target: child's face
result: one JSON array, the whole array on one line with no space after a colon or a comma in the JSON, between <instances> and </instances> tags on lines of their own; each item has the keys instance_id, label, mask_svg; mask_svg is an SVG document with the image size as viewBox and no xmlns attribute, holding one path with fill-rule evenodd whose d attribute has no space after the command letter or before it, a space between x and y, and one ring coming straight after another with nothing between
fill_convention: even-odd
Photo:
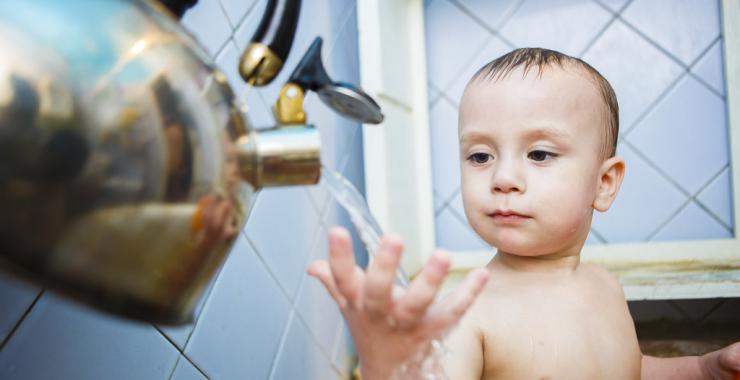
<instances>
[{"instance_id":1,"label":"child's face","mask_svg":"<svg viewBox=\"0 0 740 380\"><path fill-rule=\"evenodd\" d=\"M595 199L600 188L599 181L603 160L601 150L604 134L603 104L596 88L582 72L575 68L546 67L539 78L535 67L522 79L522 69L516 69L503 79L493 81L482 79L470 84L466 90L460 106L459 127L463 202L467 217L474 230L487 242L501 251L522 256L539 256L549 254L578 254L589 231Z\"/></svg>"}]
</instances>

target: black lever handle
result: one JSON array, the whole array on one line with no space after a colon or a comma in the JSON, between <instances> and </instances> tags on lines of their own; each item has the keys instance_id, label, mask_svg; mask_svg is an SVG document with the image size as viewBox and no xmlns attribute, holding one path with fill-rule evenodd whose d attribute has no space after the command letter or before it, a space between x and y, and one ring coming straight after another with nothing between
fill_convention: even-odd
<instances>
[{"instance_id":1,"label":"black lever handle","mask_svg":"<svg viewBox=\"0 0 740 380\"><path fill-rule=\"evenodd\" d=\"M300 0L269 0L267 4L265 12L261 21L251 41L256 43L260 43L267 46L284 62L286 60L293 42L298 21L301 2Z\"/></svg>"}]
</instances>

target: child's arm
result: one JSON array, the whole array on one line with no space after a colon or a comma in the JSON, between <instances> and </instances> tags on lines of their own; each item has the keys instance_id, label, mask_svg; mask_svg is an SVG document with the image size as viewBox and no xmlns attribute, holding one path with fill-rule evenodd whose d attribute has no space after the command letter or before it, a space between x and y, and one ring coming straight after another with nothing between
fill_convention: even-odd
<instances>
[{"instance_id":1,"label":"child's arm","mask_svg":"<svg viewBox=\"0 0 740 380\"><path fill-rule=\"evenodd\" d=\"M329 234L329 262L322 260L312 263L308 270L309 274L319 279L339 306L351 332L360 361L363 380L389 379L397 368L406 363L417 353L430 346L432 340L440 337L456 323L470 306L488 279L488 273L483 269L472 271L461 286L441 302L433 302L450 265L449 257L444 252L435 252L416 279L405 290L394 286L395 274L400 262L402 243L398 238L384 238L366 272L355 265L348 231L336 227Z\"/></svg>"},{"instance_id":2,"label":"child's arm","mask_svg":"<svg viewBox=\"0 0 740 380\"><path fill-rule=\"evenodd\" d=\"M740 341L723 349L709 353L699 357L694 356L671 358L658 358L643 355L641 378L644 380L657 379L669 379L688 380L699 379L736 380L740 379Z\"/></svg>"}]
</instances>

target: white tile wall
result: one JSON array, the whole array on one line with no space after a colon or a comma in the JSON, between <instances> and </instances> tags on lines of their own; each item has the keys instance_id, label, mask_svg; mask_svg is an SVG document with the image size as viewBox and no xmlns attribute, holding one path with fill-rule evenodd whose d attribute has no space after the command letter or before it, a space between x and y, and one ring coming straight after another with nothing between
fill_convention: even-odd
<instances>
[{"instance_id":1,"label":"white tile wall","mask_svg":"<svg viewBox=\"0 0 740 380\"><path fill-rule=\"evenodd\" d=\"M253 213L226 262L196 311L196 321L190 325L175 327L159 327L122 320L68 302L47 291L25 315L41 289L2 275L0 282L0 378L17 379L269 379L328 379L347 378L353 366L351 341L342 332L342 323L338 311L315 279L306 277L304 272L308 259L326 254L326 230L335 223L350 227L349 219L322 188L310 186L264 190L253 198ZM266 127L275 124L270 109L281 86L316 35L324 37L323 59L331 78L359 85L356 8L355 0L304 0L294 47L279 78L270 87L250 89L246 97L250 120L255 127ZM238 58L256 28L267 0L200 0L197 6L185 15L183 23L204 46L239 95L245 90L237 71ZM314 94L309 94L305 106L309 119L322 133L322 161L326 166L340 171L364 193L364 181L361 125L333 114ZM368 257L352 228L358 262L365 264Z\"/></svg>"}]
</instances>

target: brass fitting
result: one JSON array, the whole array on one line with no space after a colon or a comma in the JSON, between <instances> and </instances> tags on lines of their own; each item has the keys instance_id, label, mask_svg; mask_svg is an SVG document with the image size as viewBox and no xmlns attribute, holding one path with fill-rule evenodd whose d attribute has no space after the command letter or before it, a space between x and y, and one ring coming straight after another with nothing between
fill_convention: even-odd
<instances>
[{"instance_id":1,"label":"brass fitting","mask_svg":"<svg viewBox=\"0 0 740 380\"><path fill-rule=\"evenodd\" d=\"M240 59L239 68L239 72L242 78L248 83L257 86L263 86L271 82L278 74L284 63L268 46L260 43L252 42L243 53Z\"/></svg>"},{"instance_id":2,"label":"brass fitting","mask_svg":"<svg viewBox=\"0 0 740 380\"><path fill-rule=\"evenodd\" d=\"M292 125L254 131L240 137L236 140L237 158L241 177L256 188L276 186L316 184L319 180L321 172L319 132L314 127L306 125Z\"/></svg>"},{"instance_id":3,"label":"brass fitting","mask_svg":"<svg viewBox=\"0 0 740 380\"><path fill-rule=\"evenodd\" d=\"M292 83L286 83L280 90L278 99L273 109L277 122L282 125L291 124L304 124L306 120L306 115L303 109L304 93L303 89L299 85Z\"/></svg>"}]
</instances>

